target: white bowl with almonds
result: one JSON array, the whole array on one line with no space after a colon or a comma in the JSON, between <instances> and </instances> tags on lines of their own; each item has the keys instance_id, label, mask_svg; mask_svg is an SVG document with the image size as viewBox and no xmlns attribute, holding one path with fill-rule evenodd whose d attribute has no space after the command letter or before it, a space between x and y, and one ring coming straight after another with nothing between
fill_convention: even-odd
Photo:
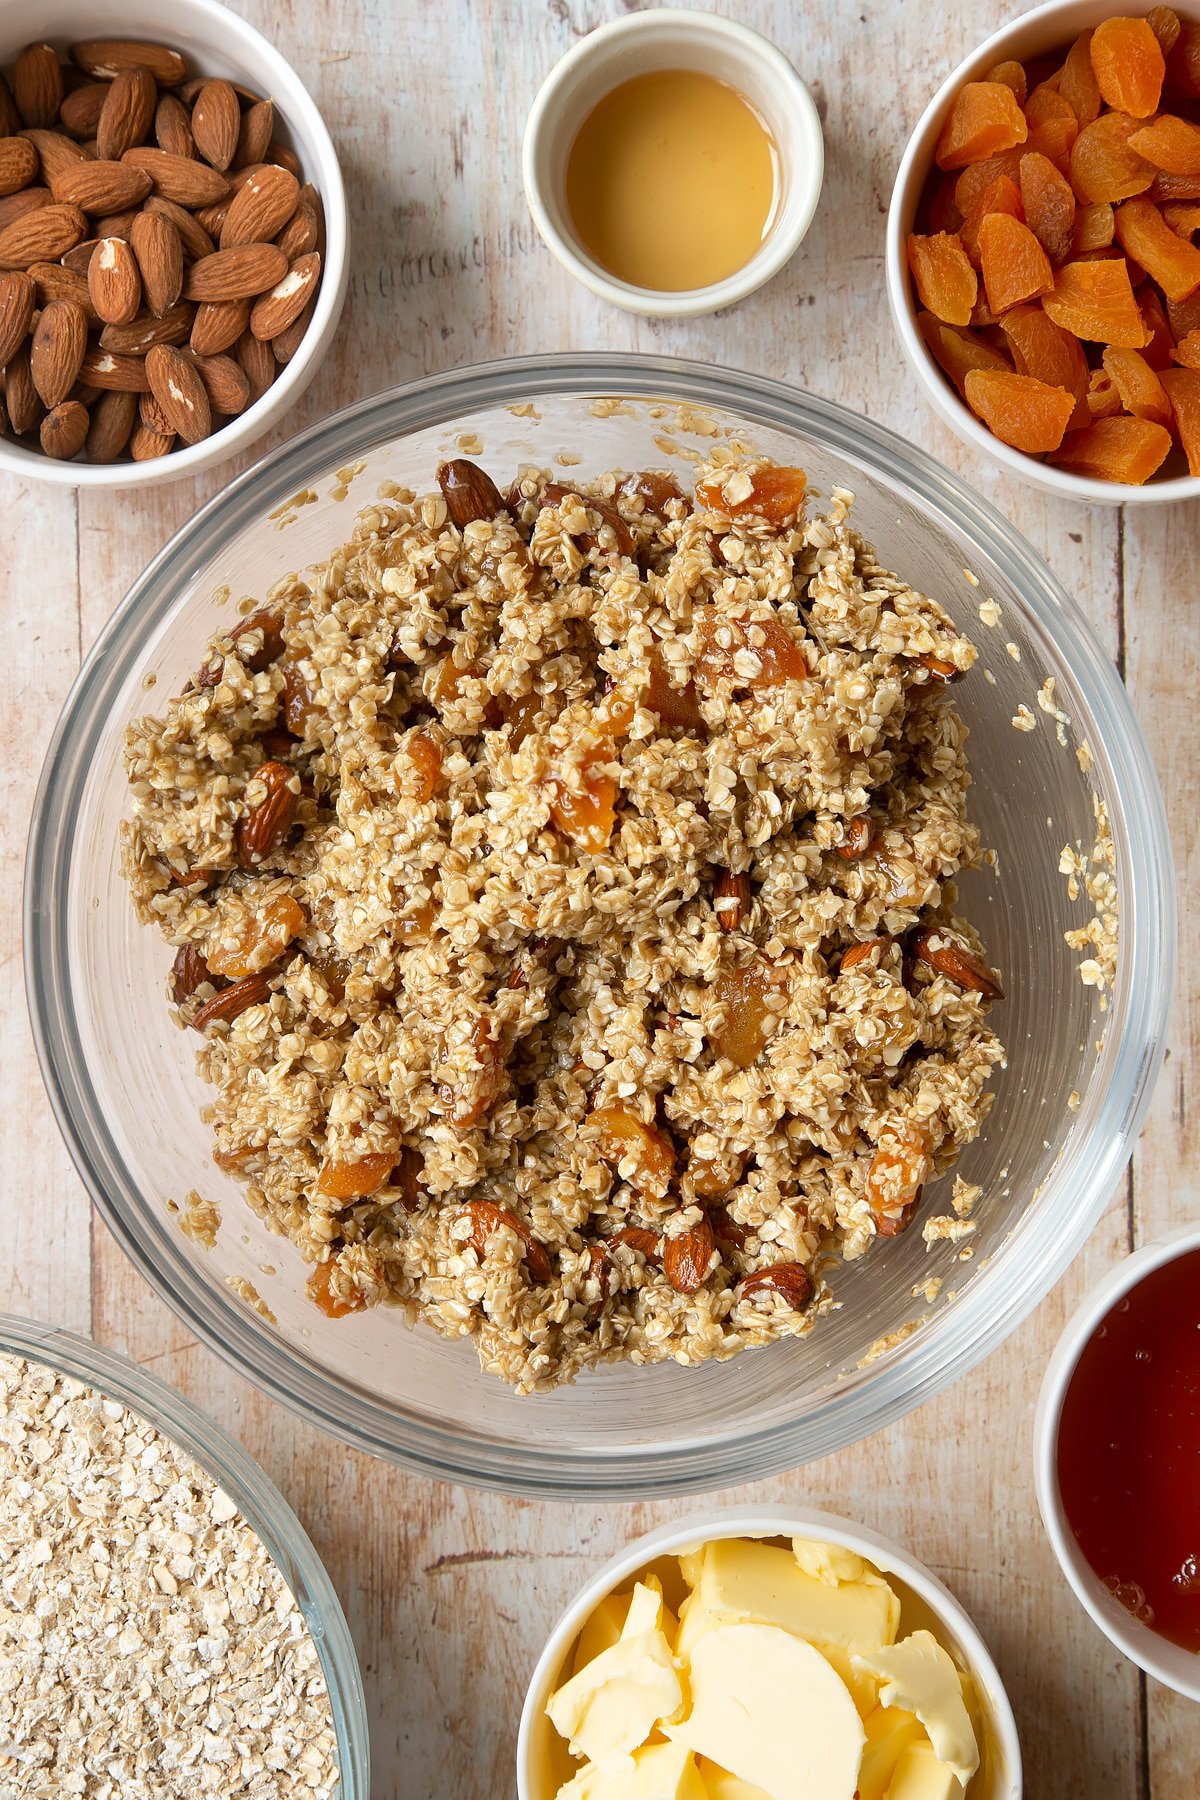
<instances>
[{"instance_id":1,"label":"white bowl with almonds","mask_svg":"<svg viewBox=\"0 0 1200 1800\"><path fill-rule=\"evenodd\" d=\"M301 394L333 339L344 300L348 269L345 195L334 147L316 106L292 69L265 39L215 0L174 0L167 31L154 0L126 0L115 14L70 0L48 0L35 11L39 39L30 41L30 11L0 2L0 471L71 486L120 487L180 478L237 452L265 431Z\"/></svg>"}]
</instances>

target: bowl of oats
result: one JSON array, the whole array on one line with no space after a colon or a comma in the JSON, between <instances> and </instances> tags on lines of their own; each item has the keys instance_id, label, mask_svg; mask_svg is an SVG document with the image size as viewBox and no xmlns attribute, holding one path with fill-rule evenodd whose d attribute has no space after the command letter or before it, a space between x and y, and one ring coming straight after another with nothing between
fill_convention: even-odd
<instances>
[{"instance_id":1,"label":"bowl of oats","mask_svg":"<svg viewBox=\"0 0 1200 1800\"><path fill-rule=\"evenodd\" d=\"M1081 1244L1125 1164L1162 1050L1173 928L1170 858L1156 779L1122 686L1069 598L1010 525L919 452L845 410L761 378L649 358L536 358L437 378L356 406L266 459L190 523L139 581L97 644L70 698L42 776L26 882L29 991L41 1059L58 1117L91 1193L127 1251L187 1324L269 1391L353 1444L437 1476L549 1496L694 1491L792 1466L872 1431L964 1372L1022 1320Z\"/></svg>"},{"instance_id":2,"label":"bowl of oats","mask_svg":"<svg viewBox=\"0 0 1200 1800\"><path fill-rule=\"evenodd\" d=\"M0 1319L0 1536L4 1604L0 1611L0 1762L6 1793L53 1794L129 1791L237 1793L263 1800L366 1800L370 1788L367 1725L360 1671L345 1617L321 1560L286 1501L242 1447L175 1390L116 1352L41 1322L5 1315Z\"/></svg>"}]
</instances>

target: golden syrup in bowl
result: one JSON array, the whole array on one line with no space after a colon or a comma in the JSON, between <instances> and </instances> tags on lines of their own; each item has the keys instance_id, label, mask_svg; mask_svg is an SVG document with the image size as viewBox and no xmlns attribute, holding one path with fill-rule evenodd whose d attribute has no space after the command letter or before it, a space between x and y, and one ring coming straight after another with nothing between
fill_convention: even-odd
<instances>
[{"instance_id":1,"label":"golden syrup in bowl","mask_svg":"<svg viewBox=\"0 0 1200 1800\"><path fill-rule=\"evenodd\" d=\"M586 251L614 278L650 291L683 292L711 286L737 273L753 258L771 229L777 208L779 184L777 147L766 125L740 91L713 76L688 69L667 69L632 77L605 94L583 121L569 151L565 176L566 203L574 227Z\"/></svg>"}]
</instances>

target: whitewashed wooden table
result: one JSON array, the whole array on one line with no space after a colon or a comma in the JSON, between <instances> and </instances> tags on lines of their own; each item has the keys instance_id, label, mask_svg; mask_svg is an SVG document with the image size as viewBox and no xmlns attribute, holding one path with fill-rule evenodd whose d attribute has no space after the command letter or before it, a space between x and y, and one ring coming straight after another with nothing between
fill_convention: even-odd
<instances>
[{"instance_id":1,"label":"whitewashed wooden table","mask_svg":"<svg viewBox=\"0 0 1200 1800\"><path fill-rule=\"evenodd\" d=\"M887 0L729 0L725 9L778 41L811 85L825 123L827 170L822 204L803 250L769 288L725 315L680 324L641 320L608 309L570 281L536 239L520 190L519 149L524 117L543 73L583 33L623 10L615 0L316 0L294 8L237 0L237 8L277 42L321 105L341 154L351 205L355 263L336 350L274 441L372 390L478 359L577 348L639 349L770 372L883 420L960 471L1015 521L1078 597L1131 688L1165 786L1184 901L1179 989L1169 1056L1131 1172L1065 1282L970 1380L852 1451L736 1496L823 1503L900 1537L956 1590L988 1637L1014 1702L1025 1750L1028 1800L1178 1800L1200 1793L1200 1710L1139 1676L1086 1620L1056 1569L1037 1520L1031 1476L1031 1421L1040 1374L1068 1308L1130 1246L1183 1220L1194 1210L1198 1148L1186 1127L1198 1048L1200 913L1186 903L1198 860L1195 579L1200 506L1085 510L1007 480L962 448L929 411L898 357L883 293L883 225L890 185L906 135L944 73L997 24L1005 9L977 0L946 9ZM57 1321L126 1351L190 1393L244 1440L295 1506L329 1565L357 1640L371 1709L376 1800L496 1800L511 1793L516 1722L527 1676L549 1624L587 1572L630 1535L672 1515L670 1503L603 1508L522 1503L432 1484L339 1448L259 1395L192 1340L131 1269L93 1215L52 1123L34 1058L20 983L20 886L30 804L43 751L76 666L126 587L168 536L236 471L230 463L197 479L120 498L0 481L0 599L6 679L0 699L0 950L7 973L0 1016L0 1166L5 1172L5 1254L0 1260L0 1307Z\"/></svg>"}]
</instances>

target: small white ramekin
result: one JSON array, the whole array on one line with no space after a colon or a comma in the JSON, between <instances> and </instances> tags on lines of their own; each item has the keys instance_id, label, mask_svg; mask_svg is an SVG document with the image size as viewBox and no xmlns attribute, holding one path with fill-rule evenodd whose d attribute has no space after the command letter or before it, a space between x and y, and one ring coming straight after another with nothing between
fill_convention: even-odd
<instances>
[{"instance_id":1,"label":"small white ramekin","mask_svg":"<svg viewBox=\"0 0 1200 1800\"><path fill-rule=\"evenodd\" d=\"M1057 1446L1064 1399L1084 1348L1111 1309L1153 1271L1200 1247L1200 1224L1181 1227L1126 1257L1087 1295L1063 1331L1044 1376L1035 1419L1035 1479L1039 1509L1054 1552L1078 1600L1108 1639L1141 1669L1185 1697L1200 1702L1200 1656L1161 1637L1132 1615L1107 1589L1082 1554L1064 1510L1057 1474Z\"/></svg>"},{"instance_id":2,"label":"small white ramekin","mask_svg":"<svg viewBox=\"0 0 1200 1800\"><path fill-rule=\"evenodd\" d=\"M560 1682L565 1658L588 1616L604 1596L662 1557L703 1542L730 1537L772 1538L798 1536L839 1545L859 1554L898 1585L902 1607L902 1630L929 1628L970 1677L975 1690L982 1727L981 1766L970 1787L970 1800L1023 1800L1020 1744L1011 1706L987 1646L963 1607L931 1571L892 1541L860 1525L818 1510L786 1507L735 1507L693 1513L647 1534L613 1557L596 1575L557 1622L533 1671L521 1716L517 1748L517 1800L553 1800L555 1789L545 1777L566 1754L545 1714L546 1703Z\"/></svg>"},{"instance_id":3,"label":"small white ramekin","mask_svg":"<svg viewBox=\"0 0 1200 1800\"><path fill-rule=\"evenodd\" d=\"M966 82L981 79L989 68L1006 59L1026 60L1069 47L1076 37L1114 14L1113 0L1048 0L995 32L950 74L926 108L908 142L895 181L887 219L885 265L887 289L895 327L904 353L935 410L963 441L1016 476L1065 497L1107 504L1158 504L1200 496L1200 477L1186 476L1148 482L1141 486L1097 480L1057 468L1002 443L969 409L927 349L916 321L917 305L908 270L906 244L933 161L934 148L954 97ZM1200 23L1200 0L1183 0L1175 9L1183 19Z\"/></svg>"},{"instance_id":4,"label":"small white ramekin","mask_svg":"<svg viewBox=\"0 0 1200 1800\"><path fill-rule=\"evenodd\" d=\"M823 178L823 139L820 121L809 91L787 58L763 36L743 25L712 13L661 8L631 14L592 31L561 59L543 82L528 118L523 143L523 177L528 204L540 235L560 263L592 292L626 310L652 316L689 316L714 311L743 299L777 274L798 248L814 215ZM593 259L576 234L565 199L565 171L571 144L586 114L607 92L636 75L666 69L685 69L715 76L740 91L767 124L777 147L779 193L774 219L760 249L743 268L719 283L678 293L649 290L615 279Z\"/></svg>"},{"instance_id":5,"label":"small white ramekin","mask_svg":"<svg viewBox=\"0 0 1200 1800\"><path fill-rule=\"evenodd\" d=\"M69 487L142 490L146 486L188 477L243 450L277 421L303 393L333 341L344 305L348 276L348 211L337 154L320 113L300 79L276 49L255 29L217 0L127 0L42 0L31 10L27 0L0 0L0 67L9 66L34 33L60 50L72 42L101 36L163 42L181 51L196 74L228 77L273 100L280 136L294 149L323 202L326 238L318 300L300 347L261 399L202 441L151 461L96 464L82 460L58 461L6 438L0 439L0 473Z\"/></svg>"}]
</instances>

